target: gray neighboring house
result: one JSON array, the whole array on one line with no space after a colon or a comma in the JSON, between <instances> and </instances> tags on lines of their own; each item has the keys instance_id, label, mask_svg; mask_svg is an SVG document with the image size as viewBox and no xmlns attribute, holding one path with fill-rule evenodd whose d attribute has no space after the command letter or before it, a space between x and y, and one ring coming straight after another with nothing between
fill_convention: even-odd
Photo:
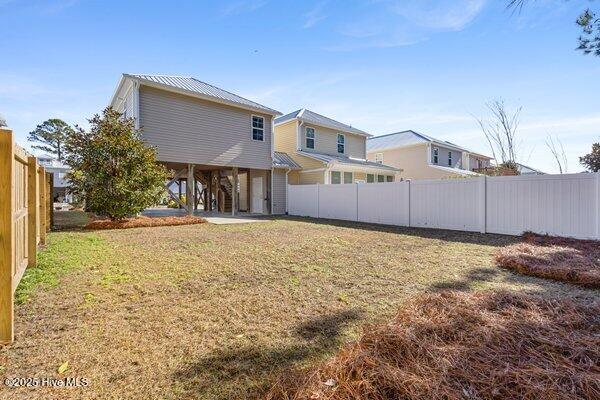
<instances>
[{"instance_id":1,"label":"gray neighboring house","mask_svg":"<svg viewBox=\"0 0 600 400\"><path fill-rule=\"evenodd\" d=\"M66 175L70 170L68 166L59 161L54 157L47 155L43 155L38 157L37 157L39 164L45 168L46 172L53 173L53 189L52 198L54 202L65 203L71 203L73 199L69 189L69 182L66 178Z\"/></svg>"},{"instance_id":2,"label":"gray neighboring house","mask_svg":"<svg viewBox=\"0 0 600 400\"><path fill-rule=\"evenodd\" d=\"M158 161L174 172L167 187L171 187L173 183L180 183L179 187L186 187L186 201L182 202L180 194L170 190L171 197L190 213L195 209L234 213L239 211L263 214L285 214L286 200L285 174L296 167L285 157L275 157L273 146L273 120L280 112L192 77L137 74L123 74L111 100L110 105L128 117L133 117L137 127L142 128L142 138L147 144L156 148Z\"/></svg>"}]
</instances>

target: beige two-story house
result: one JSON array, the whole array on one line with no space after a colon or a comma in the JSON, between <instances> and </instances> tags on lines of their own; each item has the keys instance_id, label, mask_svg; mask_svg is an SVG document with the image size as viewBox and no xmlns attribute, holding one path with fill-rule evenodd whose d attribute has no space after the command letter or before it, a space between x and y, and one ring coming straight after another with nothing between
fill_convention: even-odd
<instances>
[{"instance_id":1,"label":"beige two-story house","mask_svg":"<svg viewBox=\"0 0 600 400\"><path fill-rule=\"evenodd\" d=\"M201 208L207 211L232 212L241 211L262 214L285 213L285 173L296 166L276 162L273 151L273 118L282 114L275 110L192 77L182 76L123 74L109 105L127 117L134 118L136 126L142 129L141 138L148 145L156 148L158 161L166 166L173 174L166 184L172 198L190 213Z\"/></svg>"},{"instance_id":2,"label":"beige two-story house","mask_svg":"<svg viewBox=\"0 0 600 400\"><path fill-rule=\"evenodd\" d=\"M287 177L288 184L337 184L387 182L393 182L400 169L385 164L368 161L366 146L367 140L371 135L361 130L306 109L301 109L274 119L274 145L276 153L284 155L293 161L299 167L288 172Z\"/></svg>"},{"instance_id":3,"label":"beige two-story house","mask_svg":"<svg viewBox=\"0 0 600 400\"><path fill-rule=\"evenodd\" d=\"M476 176L481 174L474 172L479 169L489 167L492 158L481 154L475 153L450 142L437 139L423 134L409 130L370 138L367 142L367 158L373 162L386 164L403 170L399 174L402 179L441 179L455 177Z\"/></svg>"}]
</instances>

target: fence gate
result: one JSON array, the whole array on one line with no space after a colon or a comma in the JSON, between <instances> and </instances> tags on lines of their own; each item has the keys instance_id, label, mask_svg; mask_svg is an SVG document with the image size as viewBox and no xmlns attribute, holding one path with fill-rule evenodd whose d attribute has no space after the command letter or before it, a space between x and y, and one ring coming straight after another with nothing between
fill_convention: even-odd
<instances>
[{"instance_id":1,"label":"fence gate","mask_svg":"<svg viewBox=\"0 0 600 400\"><path fill-rule=\"evenodd\" d=\"M8 344L14 340L14 292L27 267L35 266L38 244L45 244L48 216L52 207L48 205L47 200L52 197L48 193L48 179L44 167L38 166L36 158L30 155L22 148L15 144L12 131L5 129L0 129L0 344Z\"/></svg>"}]
</instances>

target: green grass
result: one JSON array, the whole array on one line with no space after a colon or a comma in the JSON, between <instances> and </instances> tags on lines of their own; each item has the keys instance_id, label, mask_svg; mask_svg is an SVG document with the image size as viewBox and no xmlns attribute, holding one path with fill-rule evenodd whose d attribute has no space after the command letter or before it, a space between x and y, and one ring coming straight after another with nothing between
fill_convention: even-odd
<instances>
[{"instance_id":1,"label":"green grass","mask_svg":"<svg viewBox=\"0 0 600 400\"><path fill-rule=\"evenodd\" d=\"M23 277L16 291L15 298L16 304L21 304L29 300L38 287L49 288L56 286L62 276L68 272L83 266L89 266L91 262L99 257L106 251L107 247L105 240L94 234L61 233L50 235L46 248L38 253L38 261L35 267L27 268Z\"/></svg>"}]
</instances>

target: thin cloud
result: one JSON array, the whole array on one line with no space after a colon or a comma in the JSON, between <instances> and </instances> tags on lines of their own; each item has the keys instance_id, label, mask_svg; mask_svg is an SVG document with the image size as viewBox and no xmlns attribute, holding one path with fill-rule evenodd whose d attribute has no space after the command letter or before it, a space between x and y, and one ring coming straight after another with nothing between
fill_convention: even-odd
<instances>
[{"instance_id":1,"label":"thin cloud","mask_svg":"<svg viewBox=\"0 0 600 400\"><path fill-rule=\"evenodd\" d=\"M432 2L431 0L426 1L420 0L403 0L393 2L390 9L418 26L437 31L458 31L462 30L472 22L481 12L486 4L487 0L448 0Z\"/></svg>"},{"instance_id":2,"label":"thin cloud","mask_svg":"<svg viewBox=\"0 0 600 400\"><path fill-rule=\"evenodd\" d=\"M326 1L321 1L314 6L310 11L306 12L303 16L305 19L303 25L303 29L307 29L313 27L319 22L327 18L327 16L324 12L324 9L327 3Z\"/></svg>"},{"instance_id":3,"label":"thin cloud","mask_svg":"<svg viewBox=\"0 0 600 400\"><path fill-rule=\"evenodd\" d=\"M224 16L234 15L246 13L255 11L263 7L267 4L267 0L240 0L242 1L233 2L228 4L221 10L221 14Z\"/></svg>"}]
</instances>

